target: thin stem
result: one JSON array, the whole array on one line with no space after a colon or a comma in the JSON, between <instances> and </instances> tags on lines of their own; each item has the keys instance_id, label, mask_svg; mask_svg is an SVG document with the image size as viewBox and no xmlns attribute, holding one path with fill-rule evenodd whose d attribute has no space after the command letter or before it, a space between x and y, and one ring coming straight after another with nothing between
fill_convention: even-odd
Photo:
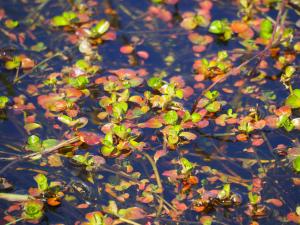
<instances>
[{"instance_id":1,"label":"thin stem","mask_svg":"<svg viewBox=\"0 0 300 225\"><path fill-rule=\"evenodd\" d=\"M4 167L0 170L0 175L3 173L13 165L23 160L30 159L32 159L39 156L41 157L47 154L52 153L59 149L68 145L76 142L79 141L79 137L75 137L65 141L63 141L58 144L57 145L46 149L42 152L37 152L28 154L23 156L15 157L12 159L15 160L11 162Z\"/></svg>"},{"instance_id":2,"label":"thin stem","mask_svg":"<svg viewBox=\"0 0 300 225\"><path fill-rule=\"evenodd\" d=\"M56 54L52 55L52 56L45 59L33 67L30 71L25 73L17 78L13 81L14 85L16 83L28 75L37 68L42 65L49 61L58 56L61 56L62 54L62 52L57 52Z\"/></svg>"},{"instance_id":3,"label":"thin stem","mask_svg":"<svg viewBox=\"0 0 300 225\"><path fill-rule=\"evenodd\" d=\"M6 225L16 224L16 223L25 219L26 218L21 217L21 218L15 220L5 224Z\"/></svg>"},{"instance_id":4,"label":"thin stem","mask_svg":"<svg viewBox=\"0 0 300 225\"><path fill-rule=\"evenodd\" d=\"M120 217L119 216L119 220L125 222L129 224L136 225L142 225L139 223L137 223L131 220Z\"/></svg>"},{"instance_id":5,"label":"thin stem","mask_svg":"<svg viewBox=\"0 0 300 225\"><path fill-rule=\"evenodd\" d=\"M153 169L156 180L158 187L159 188L158 193L162 194L163 192L163 188L160 177L157 166L156 166L155 162L152 158L151 156L144 152L141 152L148 160L150 163ZM159 206L157 212L157 217L161 214L163 207L163 198L164 197L160 198L159 202Z\"/></svg>"}]
</instances>

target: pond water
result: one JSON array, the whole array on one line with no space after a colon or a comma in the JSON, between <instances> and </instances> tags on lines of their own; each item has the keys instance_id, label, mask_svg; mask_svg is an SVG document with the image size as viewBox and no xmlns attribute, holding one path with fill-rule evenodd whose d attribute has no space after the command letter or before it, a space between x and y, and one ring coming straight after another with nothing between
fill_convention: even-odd
<instances>
[{"instance_id":1,"label":"pond water","mask_svg":"<svg viewBox=\"0 0 300 225\"><path fill-rule=\"evenodd\" d=\"M145 0L12 0L0 2L0 133L0 224L171 224L287 224L300 223L300 147L299 140L300 118L299 35L299 1L285 1L263 0L259 1Z\"/></svg>"}]
</instances>

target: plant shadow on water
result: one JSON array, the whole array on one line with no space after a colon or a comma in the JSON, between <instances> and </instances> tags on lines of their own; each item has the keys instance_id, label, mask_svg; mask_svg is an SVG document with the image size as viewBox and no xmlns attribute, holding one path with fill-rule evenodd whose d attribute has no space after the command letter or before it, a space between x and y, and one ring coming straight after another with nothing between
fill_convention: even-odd
<instances>
[{"instance_id":1,"label":"plant shadow on water","mask_svg":"<svg viewBox=\"0 0 300 225\"><path fill-rule=\"evenodd\" d=\"M13 0L0 2L0 224L74 224L78 225L149 224L285 224L300 223L300 175L300 144L299 140L300 120L299 54L300 50L299 13L298 0L230 1L190 0L56 0Z\"/></svg>"}]
</instances>

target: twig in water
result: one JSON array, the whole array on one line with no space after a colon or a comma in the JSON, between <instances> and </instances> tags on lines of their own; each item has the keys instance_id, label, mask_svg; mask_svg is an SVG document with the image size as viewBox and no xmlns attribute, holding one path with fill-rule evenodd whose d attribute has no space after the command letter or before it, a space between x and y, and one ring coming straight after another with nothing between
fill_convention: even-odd
<instances>
[{"instance_id":1,"label":"twig in water","mask_svg":"<svg viewBox=\"0 0 300 225\"><path fill-rule=\"evenodd\" d=\"M41 157L47 154L52 153L63 147L76 142L79 141L79 137L76 136L76 137L69 139L70 140L63 141L58 144L57 145L46 149L42 152L38 152L32 153L22 156L17 157L13 157L10 159L15 160L8 164L0 170L0 175L3 173L13 165L24 160L29 159L33 159L37 157Z\"/></svg>"},{"instance_id":2,"label":"twig in water","mask_svg":"<svg viewBox=\"0 0 300 225\"><path fill-rule=\"evenodd\" d=\"M141 152L148 160L150 163L153 169L156 180L158 187L159 188L158 193L162 194L163 192L163 188L160 177L157 167L154 161L151 156L144 152ZM163 198L162 196L159 200L159 206L157 212L157 217L161 214L163 207Z\"/></svg>"}]
</instances>

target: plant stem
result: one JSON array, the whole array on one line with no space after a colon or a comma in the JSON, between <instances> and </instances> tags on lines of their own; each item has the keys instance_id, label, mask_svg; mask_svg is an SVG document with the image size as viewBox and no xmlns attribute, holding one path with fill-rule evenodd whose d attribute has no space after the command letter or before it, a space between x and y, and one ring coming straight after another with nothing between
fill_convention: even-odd
<instances>
[{"instance_id":1,"label":"plant stem","mask_svg":"<svg viewBox=\"0 0 300 225\"><path fill-rule=\"evenodd\" d=\"M155 177L157 182L158 188L159 188L158 193L162 194L163 192L163 188L160 177L157 166L156 165L154 161L151 156L144 152L141 153L147 158L151 165L153 169ZM161 214L163 207L163 198L162 195L159 201L159 206L157 212L157 217Z\"/></svg>"},{"instance_id":2,"label":"plant stem","mask_svg":"<svg viewBox=\"0 0 300 225\"><path fill-rule=\"evenodd\" d=\"M125 222L129 224L136 225L142 225L139 223L137 223L131 220L120 217L119 216L119 220Z\"/></svg>"},{"instance_id":3,"label":"plant stem","mask_svg":"<svg viewBox=\"0 0 300 225\"><path fill-rule=\"evenodd\" d=\"M63 141L58 144L57 145L46 149L42 152L36 152L32 153L22 156L12 158L14 161L11 162L4 167L0 170L0 175L3 173L13 165L23 160L33 158L39 156L41 157L47 154L52 153L59 149L68 145L76 142L79 141L79 137L75 137L65 141Z\"/></svg>"},{"instance_id":4,"label":"plant stem","mask_svg":"<svg viewBox=\"0 0 300 225\"><path fill-rule=\"evenodd\" d=\"M20 218L5 224L6 225L16 224L16 223L25 219L26 218L21 218L23 217Z\"/></svg>"}]
</instances>

